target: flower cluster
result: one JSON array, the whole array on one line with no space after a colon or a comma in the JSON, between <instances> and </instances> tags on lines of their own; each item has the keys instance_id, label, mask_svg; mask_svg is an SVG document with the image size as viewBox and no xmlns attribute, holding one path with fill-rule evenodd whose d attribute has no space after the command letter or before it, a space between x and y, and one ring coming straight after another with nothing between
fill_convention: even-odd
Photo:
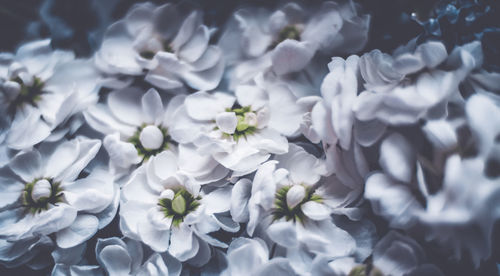
<instances>
[{"instance_id":1,"label":"flower cluster","mask_svg":"<svg viewBox=\"0 0 500 276\"><path fill-rule=\"evenodd\" d=\"M495 226L500 218L500 74L495 72L486 34L455 43L440 40L445 24L438 35L428 36L429 29L391 51L367 50L371 18L357 2L340 0L309 4L285 3L273 9L250 5L235 11L223 26L208 26L201 9L181 4L135 4L124 17L107 27L98 50L89 58L76 57L72 51L53 49L49 39L25 43L14 53L0 53L0 264L9 268L24 266L58 275L366 275L444 275L454 272L448 268L461 262L463 271L477 272L494 258L492 243L498 236ZM491 7L482 2L457 9L461 21L466 11L480 5L477 17L494 15Z\"/></svg>"}]
</instances>

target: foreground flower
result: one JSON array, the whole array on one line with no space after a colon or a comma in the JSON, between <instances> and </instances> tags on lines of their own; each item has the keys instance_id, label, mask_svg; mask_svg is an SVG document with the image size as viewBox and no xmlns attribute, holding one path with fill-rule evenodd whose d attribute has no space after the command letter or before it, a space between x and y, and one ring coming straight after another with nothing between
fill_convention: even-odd
<instances>
[{"instance_id":1,"label":"foreground flower","mask_svg":"<svg viewBox=\"0 0 500 276\"><path fill-rule=\"evenodd\" d=\"M239 229L239 225L228 227L221 223L214 214L229 211L229 203L225 198L230 197L230 187L218 188L208 193L200 189L200 185L178 171L177 158L172 152L166 151L149 160L149 161L136 170L129 181L123 188L123 194L120 215L121 220L120 227L125 236L142 241L157 252L168 252L180 261L192 260L192 264L200 266L208 262L210 255L209 244L221 247L227 247L227 245L210 236L208 233L218 231L222 227L227 231L235 232Z\"/></svg>"},{"instance_id":2,"label":"foreground flower","mask_svg":"<svg viewBox=\"0 0 500 276\"><path fill-rule=\"evenodd\" d=\"M16 248L27 248L31 246L35 246L42 240L54 241L59 248L69 248L74 247L84 242L95 234L97 230L108 224L113 217L117 207L113 203L117 191L111 176L101 169L94 169L86 178L79 178L80 173L95 156L100 146L100 141L79 137L62 143L55 147L43 143L39 150L34 150L18 154L9 162L8 166L1 170L2 186L5 194L1 202L1 216L5 218L0 225L0 236L2 240L2 252L1 260L19 263L30 261L23 254L17 259L11 259L8 252Z\"/></svg>"},{"instance_id":3,"label":"foreground flower","mask_svg":"<svg viewBox=\"0 0 500 276\"><path fill-rule=\"evenodd\" d=\"M208 27L202 24L202 13L196 10L186 15L173 4L167 4L157 7L150 3L143 3L133 6L124 18L111 25L105 33L101 47L95 56L96 64L103 72L113 75L143 75L146 69L145 80L162 89L177 89L186 85L197 90L210 90L216 87L221 79L224 68L224 62L220 48L208 44L212 32Z\"/></svg>"},{"instance_id":4,"label":"foreground flower","mask_svg":"<svg viewBox=\"0 0 500 276\"><path fill-rule=\"evenodd\" d=\"M141 244L136 241L128 239L121 239L113 237L105 239L99 239L96 245L95 252L97 260L100 266L88 265L72 265L56 264L52 272L52 276L67 275L75 276L88 275L131 276L136 275L140 276L153 275L161 275L176 276L180 275L182 264L167 254L162 254L154 253L143 263L144 252Z\"/></svg>"},{"instance_id":5,"label":"foreground flower","mask_svg":"<svg viewBox=\"0 0 500 276\"><path fill-rule=\"evenodd\" d=\"M172 98L168 105L163 105L161 97L155 89L150 89L145 95L140 89L133 87L114 91L107 96L107 104L97 104L84 113L86 119L90 126L103 133L107 134L103 141L104 146L108 152L110 157L110 167L117 175L121 176L129 171L131 167L140 163L166 150L173 150L173 145L169 133L169 129L172 114L179 102L183 98Z\"/></svg>"},{"instance_id":6,"label":"foreground flower","mask_svg":"<svg viewBox=\"0 0 500 276\"><path fill-rule=\"evenodd\" d=\"M288 151L288 143L286 137L298 134L303 111L296 103L296 99L285 85L274 85L264 88L244 85L236 89L236 97L228 94L218 92L211 94L200 92L187 96L183 104L174 115L174 124L171 129L171 134L174 139L182 144L192 145L201 157L208 155L226 168L234 171L233 176L243 175L253 171L272 154L282 154Z\"/></svg>"},{"instance_id":7,"label":"foreground flower","mask_svg":"<svg viewBox=\"0 0 500 276\"><path fill-rule=\"evenodd\" d=\"M0 113L9 118L11 123L5 141L6 146L13 149L28 149L44 140L56 141L82 123L78 118L70 121L71 117L97 101L96 91L99 87L99 75L88 60L75 60L72 52L57 50L53 50L50 45L50 40L40 40L28 43L19 48L16 55L2 54L0 58Z\"/></svg>"},{"instance_id":8,"label":"foreground flower","mask_svg":"<svg viewBox=\"0 0 500 276\"><path fill-rule=\"evenodd\" d=\"M335 198L336 188L327 187L337 185L336 183L320 182L324 168L319 160L296 145L290 144L290 151L286 154L276 157L278 161L268 161L259 167L252 182L247 179L242 179L236 183L232 191L231 212L234 220L241 222L247 222L247 233L252 237L257 228L263 227L271 240L290 251L305 250L314 254L320 254L332 257L348 256L354 251L355 243L352 237L345 231L334 225L330 217L333 209L337 202Z\"/></svg>"},{"instance_id":9,"label":"foreground flower","mask_svg":"<svg viewBox=\"0 0 500 276\"><path fill-rule=\"evenodd\" d=\"M362 49L367 39L369 15L358 16L354 4L350 1L340 4L328 1L312 9L306 9L294 3L287 4L280 9L272 13L260 10L242 9L236 12L220 40L219 44L226 54L229 65L235 65L233 81L237 84L245 83L250 80L260 71L270 68L278 75L299 71L306 67L316 53L320 51L329 55L336 53L353 53Z\"/></svg>"}]
</instances>

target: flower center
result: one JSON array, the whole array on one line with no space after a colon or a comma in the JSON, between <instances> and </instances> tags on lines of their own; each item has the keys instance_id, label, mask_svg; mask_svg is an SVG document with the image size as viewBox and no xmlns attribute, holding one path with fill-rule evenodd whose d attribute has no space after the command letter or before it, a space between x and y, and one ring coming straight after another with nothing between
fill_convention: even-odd
<instances>
[{"instance_id":1,"label":"flower center","mask_svg":"<svg viewBox=\"0 0 500 276\"><path fill-rule=\"evenodd\" d=\"M33 77L33 83L30 85L24 83L20 77L16 77L11 81L17 82L20 86L20 91L16 98L12 101L9 107L9 114L15 114L16 110L23 105L27 103L35 107L37 103L41 98L41 96L44 92L43 91L44 84L39 77Z\"/></svg>"},{"instance_id":2,"label":"flower center","mask_svg":"<svg viewBox=\"0 0 500 276\"><path fill-rule=\"evenodd\" d=\"M280 43L287 39L290 39L300 41L301 37L301 32L297 26L293 25L287 25L289 26L285 26L278 34L277 38L271 46L271 48L274 48Z\"/></svg>"},{"instance_id":3,"label":"flower center","mask_svg":"<svg viewBox=\"0 0 500 276\"><path fill-rule=\"evenodd\" d=\"M41 212L48 209L50 204L54 205L59 202L62 202L62 198L63 193L58 182L54 183L52 179L48 178L40 178L26 184L25 188L22 195L23 206L25 206L28 211L33 214Z\"/></svg>"},{"instance_id":4,"label":"flower center","mask_svg":"<svg viewBox=\"0 0 500 276\"><path fill-rule=\"evenodd\" d=\"M160 197L158 205L160 206L166 218L172 218L172 225L178 227L187 215L197 209L200 204L201 197L193 197L193 195L186 190L182 188L175 192L169 189L164 191Z\"/></svg>"},{"instance_id":5,"label":"flower center","mask_svg":"<svg viewBox=\"0 0 500 276\"><path fill-rule=\"evenodd\" d=\"M243 107L239 107L227 108L225 112L235 112L237 119L237 123L236 128L233 134L225 133L224 132L224 136L228 137L232 137L237 142L240 138L245 137L254 134L257 130L257 115L255 111L252 111L250 106L245 106Z\"/></svg>"},{"instance_id":6,"label":"flower center","mask_svg":"<svg viewBox=\"0 0 500 276\"><path fill-rule=\"evenodd\" d=\"M140 52L140 55L142 58L150 60L154 58L154 57L158 51L149 50L145 50ZM169 42L164 42L163 41L162 46L164 52L172 53L174 52Z\"/></svg>"},{"instance_id":7,"label":"flower center","mask_svg":"<svg viewBox=\"0 0 500 276\"><path fill-rule=\"evenodd\" d=\"M287 221L293 220L294 222L298 221L302 223L305 218L305 216L301 209L301 205L309 201L323 202L321 196L315 194L313 190L309 187L301 185L295 185L291 186L285 186L276 191L275 198L274 207L272 211L273 221L283 218Z\"/></svg>"},{"instance_id":8,"label":"flower center","mask_svg":"<svg viewBox=\"0 0 500 276\"><path fill-rule=\"evenodd\" d=\"M168 149L170 138L167 129L160 126L143 124L143 125L137 128L137 130L134 134L128 141L134 145L137 150L139 155L145 159L149 159L150 157L155 155L167 149Z\"/></svg>"}]
</instances>

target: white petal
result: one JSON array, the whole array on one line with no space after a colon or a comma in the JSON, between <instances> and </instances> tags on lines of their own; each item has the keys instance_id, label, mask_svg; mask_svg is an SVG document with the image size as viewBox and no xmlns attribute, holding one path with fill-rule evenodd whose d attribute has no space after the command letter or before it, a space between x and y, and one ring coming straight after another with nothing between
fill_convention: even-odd
<instances>
[{"instance_id":1,"label":"white petal","mask_svg":"<svg viewBox=\"0 0 500 276\"><path fill-rule=\"evenodd\" d=\"M102 64L104 68L99 68L114 74L117 72L129 75L138 75L142 74L142 68L136 61L136 52L133 46L133 39L128 32L126 24L124 21L117 21L106 30L101 47L96 54L96 64Z\"/></svg>"},{"instance_id":2,"label":"white petal","mask_svg":"<svg viewBox=\"0 0 500 276\"><path fill-rule=\"evenodd\" d=\"M137 88L130 87L124 89L111 92L108 96L108 105L111 111L118 119L122 121L133 125L140 126L143 122L142 116L141 99L143 95L143 92Z\"/></svg>"},{"instance_id":3,"label":"white petal","mask_svg":"<svg viewBox=\"0 0 500 276\"><path fill-rule=\"evenodd\" d=\"M21 153L17 155L10 161L9 165L10 169L25 181L30 182L36 178L41 177L43 173L41 169L42 169L42 162L40 153L36 150L35 150L24 153Z\"/></svg>"},{"instance_id":4,"label":"white petal","mask_svg":"<svg viewBox=\"0 0 500 276\"><path fill-rule=\"evenodd\" d=\"M309 63L313 56L315 51L312 49L310 44L305 42L300 42L293 40L287 39L279 44L273 51L271 56L273 69L277 74L281 75L302 70Z\"/></svg>"},{"instance_id":5,"label":"white petal","mask_svg":"<svg viewBox=\"0 0 500 276\"><path fill-rule=\"evenodd\" d=\"M201 24L196 30L193 35L187 43L183 45L178 54L180 57L188 62L193 62L200 58L207 48L210 37L209 35L209 31L207 27Z\"/></svg>"},{"instance_id":6,"label":"white petal","mask_svg":"<svg viewBox=\"0 0 500 276\"><path fill-rule=\"evenodd\" d=\"M12 124L6 139L7 146L11 148L20 150L29 148L41 142L49 136L51 132L51 127L43 120L39 111L37 110L31 109L25 117L18 112L17 111L15 119Z\"/></svg>"},{"instance_id":7,"label":"white petal","mask_svg":"<svg viewBox=\"0 0 500 276\"><path fill-rule=\"evenodd\" d=\"M180 261L185 261L195 256L198 251L199 247L198 239L194 236L192 231L185 223L181 223L180 227L174 227L172 230L172 235L170 247L168 252L175 257Z\"/></svg>"},{"instance_id":8,"label":"white petal","mask_svg":"<svg viewBox=\"0 0 500 276\"><path fill-rule=\"evenodd\" d=\"M177 51L178 50L192 37L195 31L199 25L201 20L201 16L199 12L197 11L193 11L183 22L178 32L176 37L174 39L171 44L173 49Z\"/></svg>"},{"instance_id":9,"label":"white petal","mask_svg":"<svg viewBox=\"0 0 500 276\"><path fill-rule=\"evenodd\" d=\"M301 205L301 209L305 215L313 220L323 220L329 218L331 213L329 209L323 204L312 201L309 201Z\"/></svg>"},{"instance_id":10,"label":"white petal","mask_svg":"<svg viewBox=\"0 0 500 276\"><path fill-rule=\"evenodd\" d=\"M335 44L335 40L338 39L338 31L342 28L343 24L342 16L336 8L335 5L328 6L323 4L321 12L317 15L311 18L307 24L305 29L301 36L302 40L310 41L315 44L320 48L324 48L329 49ZM332 2L326 2L326 3L330 4ZM332 9L331 6L335 6Z\"/></svg>"},{"instance_id":11,"label":"white petal","mask_svg":"<svg viewBox=\"0 0 500 276\"><path fill-rule=\"evenodd\" d=\"M9 205L16 202L18 200L24 189L25 185L21 182L13 178L9 177L0 176L0 190L2 191L0 194L0 210Z\"/></svg>"},{"instance_id":12,"label":"white petal","mask_svg":"<svg viewBox=\"0 0 500 276\"><path fill-rule=\"evenodd\" d=\"M269 123L269 127L274 129L287 136L291 136L298 133L303 116L306 112L296 103L297 99L287 86L281 85L276 85L271 87L270 86L269 101L269 106L271 115Z\"/></svg>"},{"instance_id":13,"label":"white petal","mask_svg":"<svg viewBox=\"0 0 500 276\"><path fill-rule=\"evenodd\" d=\"M445 47L443 43L436 41L429 41L420 45L419 45L415 51L415 54L419 55L422 59L425 64L428 68L434 68L440 64L446 59L448 55Z\"/></svg>"},{"instance_id":14,"label":"white petal","mask_svg":"<svg viewBox=\"0 0 500 276\"><path fill-rule=\"evenodd\" d=\"M231 205L230 209L232 218L237 222L241 222L242 223L248 221L249 216L248 209L248 201L251 195L252 183L250 180L244 178L236 182L232 190L231 197Z\"/></svg>"},{"instance_id":15,"label":"white petal","mask_svg":"<svg viewBox=\"0 0 500 276\"><path fill-rule=\"evenodd\" d=\"M73 247L82 243L86 241L96 233L98 229L98 220L95 216L91 215L85 215L81 214L83 215L78 215L72 225L68 227L57 232L56 237L56 241L58 246L62 248L68 248Z\"/></svg>"},{"instance_id":16,"label":"white petal","mask_svg":"<svg viewBox=\"0 0 500 276\"><path fill-rule=\"evenodd\" d=\"M145 116L144 121L151 124L156 124L163 112L163 106L161 98L158 92L154 89L150 89L141 99L142 107L142 111Z\"/></svg>"},{"instance_id":17,"label":"white petal","mask_svg":"<svg viewBox=\"0 0 500 276\"><path fill-rule=\"evenodd\" d=\"M325 104L321 101L316 104L313 108L311 113L312 127L316 131L323 141L323 142L331 144L335 144L337 140L331 121L331 111L325 107Z\"/></svg>"},{"instance_id":18,"label":"white petal","mask_svg":"<svg viewBox=\"0 0 500 276\"><path fill-rule=\"evenodd\" d=\"M139 234L143 242L149 246L156 252L165 252L169 247L169 240L171 240L171 232L167 229L157 229L150 223L146 219L141 224L139 228Z\"/></svg>"},{"instance_id":19,"label":"white petal","mask_svg":"<svg viewBox=\"0 0 500 276\"><path fill-rule=\"evenodd\" d=\"M131 263L132 261L130 256L126 249L121 246L117 245L108 245L101 250L99 254L99 258L107 272L111 276L130 275Z\"/></svg>"},{"instance_id":20,"label":"white petal","mask_svg":"<svg viewBox=\"0 0 500 276\"><path fill-rule=\"evenodd\" d=\"M133 164L137 164L142 160L139 156L136 148L130 143L120 141L118 132L116 135L107 135L103 141L103 145L110 157L110 159L115 165L123 168L127 168Z\"/></svg>"},{"instance_id":21,"label":"white petal","mask_svg":"<svg viewBox=\"0 0 500 276\"><path fill-rule=\"evenodd\" d=\"M75 140L69 141L60 144L57 148L53 154L51 155L47 161L46 169L45 173L47 177L52 177L60 180L59 176L77 159L79 152L79 144Z\"/></svg>"},{"instance_id":22,"label":"white petal","mask_svg":"<svg viewBox=\"0 0 500 276\"><path fill-rule=\"evenodd\" d=\"M97 139L90 139L83 137L79 136L73 140L78 145L79 151L76 159L59 177L68 181L76 179L82 170L88 165L91 160L95 157L99 150L101 145L101 141Z\"/></svg>"},{"instance_id":23,"label":"white petal","mask_svg":"<svg viewBox=\"0 0 500 276\"><path fill-rule=\"evenodd\" d=\"M242 106L251 106L253 110L257 110L263 107L267 104L269 96L266 93L266 92L257 86L253 85L238 85L235 90L235 94L238 100L238 103Z\"/></svg>"},{"instance_id":24,"label":"white petal","mask_svg":"<svg viewBox=\"0 0 500 276\"><path fill-rule=\"evenodd\" d=\"M201 201L205 205L205 209L207 213L219 213L224 212L229 210L231 202L229 199L231 198L231 193L232 187L229 185L223 188L219 188L211 192L204 196Z\"/></svg>"},{"instance_id":25,"label":"white petal","mask_svg":"<svg viewBox=\"0 0 500 276\"><path fill-rule=\"evenodd\" d=\"M282 246L287 248L292 247L292 248L298 245L297 235L294 224L290 222L286 221L279 222L275 222L271 224L267 230L267 233L272 240L278 244Z\"/></svg>"},{"instance_id":26,"label":"white petal","mask_svg":"<svg viewBox=\"0 0 500 276\"><path fill-rule=\"evenodd\" d=\"M102 211L111 204L114 198L113 176L108 172L101 169L95 169L90 175L85 178L79 179L72 183L65 182L61 186L65 192L63 193L66 201L72 206L81 211L86 211L92 213L97 213Z\"/></svg>"},{"instance_id":27,"label":"white petal","mask_svg":"<svg viewBox=\"0 0 500 276\"><path fill-rule=\"evenodd\" d=\"M382 216L391 221L391 226L395 227L404 228L410 227L412 222L415 220L415 213L421 209L420 203L414 198L410 190L404 185L396 183L392 179L381 173L375 173L368 177L366 181L365 196L371 203L374 213Z\"/></svg>"},{"instance_id":28,"label":"white petal","mask_svg":"<svg viewBox=\"0 0 500 276\"><path fill-rule=\"evenodd\" d=\"M197 120L213 120L218 113L225 112L225 108L231 108L235 100L231 95L218 92L213 94L209 94L205 92L198 92L189 96L185 100L185 104L187 112L191 117Z\"/></svg>"},{"instance_id":29,"label":"white petal","mask_svg":"<svg viewBox=\"0 0 500 276\"><path fill-rule=\"evenodd\" d=\"M411 181L415 165L415 153L411 146L403 136L397 133L393 133L382 142L380 150L380 157L379 161L382 168L393 177L398 180L408 183Z\"/></svg>"},{"instance_id":30,"label":"white petal","mask_svg":"<svg viewBox=\"0 0 500 276\"><path fill-rule=\"evenodd\" d=\"M224 112L217 114L215 118L218 128L223 132L228 134L232 134L235 132L238 121L238 120L235 113L233 112Z\"/></svg>"}]
</instances>

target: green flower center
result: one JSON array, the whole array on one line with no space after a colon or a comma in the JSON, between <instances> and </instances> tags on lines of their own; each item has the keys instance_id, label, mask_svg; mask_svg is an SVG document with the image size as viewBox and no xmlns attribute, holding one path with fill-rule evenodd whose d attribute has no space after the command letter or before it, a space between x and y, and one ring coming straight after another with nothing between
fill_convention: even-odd
<instances>
[{"instance_id":1,"label":"green flower center","mask_svg":"<svg viewBox=\"0 0 500 276\"><path fill-rule=\"evenodd\" d=\"M224 133L222 135L228 138L231 137L237 142L240 138L244 137L245 138L249 135L253 134L257 131L256 112L251 110L251 106L247 106L241 107L237 106L235 107L226 109L226 112L235 112L237 119L237 125L234 134ZM215 127L216 131L219 127Z\"/></svg>"},{"instance_id":2,"label":"green flower center","mask_svg":"<svg viewBox=\"0 0 500 276\"><path fill-rule=\"evenodd\" d=\"M279 32L279 33L277 38L271 46L271 48L274 48L280 43L287 39L290 39L300 41L301 39L301 33L299 29L294 25L289 25L285 27Z\"/></svg>"},{"instance_id":3,"label":"green flower center","mask_svg":"<svg viewBox=\"0 0 500 276\"><path fill-rule=\"evenodd\" d=\"M200 204L201 197L195 197L185 189L181 189L176 191L173 199L165 198L161 198L158 203L166 218L172 218L172 226L178 227L180 224L189 213L196 210Z\"/></svg>"},{"instance_id":4,"label":"green flower center","mask_svg":"<svg viewBox=\"0 0 500 276\"><path fill-rule=\"evenodd\" d=\"M153 148L149 148L145 147L143 142L141 142L141 134L145 128L152 125L142 124L144 125L139 126L133 136L128 139L128 142L132 143L137 150L139 155L145 160L149 159L151 157L168 149L169 145L170 139L167 128L159 126L153 126L161 132L162 138L158 147Z\"/></svg>"},{"instance_id":5,"label":"green flower center","mask_svg":"<svg viewBox=\"0 0 500 276\"><path fill-rule=\"evenodd\" d=\"M26 184L25 188L22 194L22 199L23 205L27 211L33 214L41 212L48 209L50 204L55 205L55 204L63 201L62 198L63 193L59 182L55 182L50 178L38 178L33 181Z\"/></svg>"},{"instance_id":6,"label":"green flower center","mask_svg":"<svg viewBox=\"0 0 500 276\"><path fill-rule=\"evenodd\" d=\"M36 107L38 100L39 102L43 93L44 84L39 77L34 77L32 85L27 85L23 82L21 78L17 77L11 81L17 82L21 87L20 92L17 96L11 103L9 107L9 113L13 115L17 109L25 104L29 104Z\"/></svg>"},{"instance_id":7,"label":"green flower center","mask_svg":"<svg viewBox=\"0 0 500 276\"><path fill-rule=\"evenodd\" d=\"M287 195L292 186L285 186L276 191L275 198L274 207L272 211L273 221L283 218L287 221L293 220L295 222L297 221L302 223L306 217L301 209L301 205L309 201L315 201L321 204L322 200L320 195L315 194L313 190L309 187L305 187L305 195L302 201L291 209L287 202Z\"/></svg>"},{"instance_id":8,"label":"green flower center","mask_svg":"<svg viewBox=\"0 0 500 276\"><path fill-rule=\"evenodd\" d=\"M144 58L145 59L151 60L155 56L157 52L149 50L145 50L145 51L140 52L140 56ZM164 42L163 45L163 51L166 52L172 53L174 52L171 46L168 42Z\"/></svg>"}]
</instances>

